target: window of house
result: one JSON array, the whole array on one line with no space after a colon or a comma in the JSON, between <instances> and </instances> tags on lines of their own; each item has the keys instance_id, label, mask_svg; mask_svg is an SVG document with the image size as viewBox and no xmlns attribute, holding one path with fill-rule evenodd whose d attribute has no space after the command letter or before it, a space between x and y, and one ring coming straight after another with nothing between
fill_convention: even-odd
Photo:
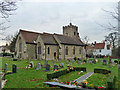
<instances>
[{"instance_id":1,"label":"window of house","mask_svg":"<svg viewBox=\"0 0 120 90\"><path fill-rule=\"evenodd\" d=\"M22 43L19 43L19 52L22 52Z\"/></svg>"},{"instance_id":2,"label":"window of house","mask_svg":"<svg viewBox=\"0 0 120 90\"><path fill-rule=\"evenodd\" d=\"M73 55L75 55L75 46L73 49Z\"/></svg>"},{"instance_id":3,"label":"window of house","mask_svg":"<svg viewBox=\"0 0 120 90\"><path fill-rule=\"evenodd\" d=\"M107 46L107 50L110 50L110 47Z\"/></svg>"},{"instance_id":4,"label":"window of house","mask_svg":"<svg viewBox=\"0 0 120 90\"><path fill-rule=\"evenodd\" d=\"M101 52L101 49L98 51Z\"/></svg>"},{"instance_id":5,"label":"window of house","mask_svg":"<svg viewBox=\"0 0 120 90\"><path fill-rule=\"evenodd\" d=\"M48 54L50 54L50 48L48 46Z\"/></svg>"},{"instance_id":6,"label":"window of house","mask_svg":"<svg viewBox=\"0 0 120 90\"><path fill-rule=\"evenodd\" d=\"M41 54L41 46L39 46L38 49L38 54Z\"/></svg>"},{"instance_id":7,"label":"window of house","mask_svg":"<svg viewBox=\"0 0 120 90\"><path fill-rule=\"evenodd\" d=\"M66 55L68 55L68 47L66 47Z\"/></svg>"}]
</instances>

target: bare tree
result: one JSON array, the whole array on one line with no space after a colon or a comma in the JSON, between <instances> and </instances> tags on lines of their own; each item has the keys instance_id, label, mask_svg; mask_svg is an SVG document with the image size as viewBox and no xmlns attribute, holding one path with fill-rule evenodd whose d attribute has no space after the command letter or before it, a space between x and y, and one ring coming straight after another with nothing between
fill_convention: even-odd
<instances>
[{"instance_id":1,"label":"bare tree","mask_svg":"<svg viewBox=\"0 0 120 90\"><path fill-rule=\"evenodd\" d=\"M88 45L88 43L90 39L89 40L88 36L84 36L83 41L84 43Z\"/></svg>"},{"instance_id":2,"label":"bare tree","mask_svg":"<svg viewBox=\"0 0 120 90\"><path fill-rule=\"evenodd\" d=\"M8 19L10 15L13 15L13 10L14 12L17 8L17 5L16 4L18 0L4 0L0 1L0 34L5 30L11 26L6 26L4 25L6 21L9 22L10 22ZM4 21L3 22L3 20L4 20Z\"/></svg>"},{"instance_id":3,"label":"bare tree","mask_svg":"<svg viewBox=\"0 0 120 90\"><path fill-rule=\"evenodd\" d=\"M117 45L118 39L118 33L116 32L112 32L114 33L109 33L109 35L107 36L105 36L105 40L109 41L112 46L113 50Z\"/></svg>"}]
</instances>

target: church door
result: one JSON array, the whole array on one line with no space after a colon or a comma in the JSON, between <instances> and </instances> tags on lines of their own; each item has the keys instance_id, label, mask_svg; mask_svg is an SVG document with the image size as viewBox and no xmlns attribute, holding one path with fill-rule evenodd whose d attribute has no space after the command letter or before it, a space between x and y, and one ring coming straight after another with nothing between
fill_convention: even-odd
<instances>
[{"instance_id":1,"label":"church door","mask_svg":"<svg viewBox=\"0 0 120 90\"><path fill-rule=\"evenodd\" d=\"M54 59L56 59L56 52L54 52Z\"/></svg>"}]
</instances>

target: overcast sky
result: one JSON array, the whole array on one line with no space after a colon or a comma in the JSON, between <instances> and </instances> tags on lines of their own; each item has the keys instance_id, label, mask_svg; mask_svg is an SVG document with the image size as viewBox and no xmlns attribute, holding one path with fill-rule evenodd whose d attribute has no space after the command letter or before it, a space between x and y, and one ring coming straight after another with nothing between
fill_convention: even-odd
<instances>
[{"instance_id":1,"label":"overcast sky","mask_svg":"<svg viewBox=\"0 0 120 90\"><path fill-rule=\"evenodd\" d=\"M72 24L78 26L79 31L81 39L82 38L84 38L84 36L88 36L90 40L90 42L94 42L95 41L100 42L104 40L104 36L107 35L108 35L109 31L105 30L105 29L98 25L98 23L102 25L107 25L110 21L113 25L117 25L117 21L113 19L110 15L102 10L102 9L110 11L114 11L116 9L118 0L105 0L107 1L99 0L76 0L69 0L69 3L68 0L48 0L44 0L44 3L43 0L23 0L18 2L18 8L9 19L10 21L11 22L6 22L5 26L12 26L6 30L3 36L12 35L21 29L39 32L42 33L42 32L55 33L62 34L62 26L68 25L70 22L71 19ZM0 44L1 45L5 44L6 43L5 41L1 41Z\"/></svg>"}]
</instances>

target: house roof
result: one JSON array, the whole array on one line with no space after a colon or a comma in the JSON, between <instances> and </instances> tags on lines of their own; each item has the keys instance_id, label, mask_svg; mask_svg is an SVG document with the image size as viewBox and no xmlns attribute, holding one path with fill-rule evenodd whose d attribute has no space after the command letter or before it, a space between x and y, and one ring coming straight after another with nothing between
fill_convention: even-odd
<instances>
[{"instance_id":1,"label":"house roof","mask_svg":"<svg viewBox=\"0 0 120 90\"><path fill-rule=\"evenodd\" d=\"M86 46L86 49L94 49L94 47L88 46Z\"/></svg>"},{"instance_id":2,"label":"house roof","mask_svg":"<svg viewBox=\"0 0 120 90\"><path fill-rule=\"evenodd\" d=\"M54 35L57 37L61 44L77 45L84 45L82 41L80 39L69 37L71 36L67 36L58 34L42 33L39 33L30 31L20 30L21 33L25 41L25 42L30 43L34 43L34 41L36 41L39 34L42 39L45 45L46 44L58 45L57 41L55 40Z\"/></svg>"},{"instance_id":3,"label":"house roof","mask_svg":"<svg viewBox=\"0 0 120 90\"><path fill-rule=\"evenodd\" d=\"M96 43L94 47L94 49L104 49L105 43Z\"/></svg>"}]
</instances>

